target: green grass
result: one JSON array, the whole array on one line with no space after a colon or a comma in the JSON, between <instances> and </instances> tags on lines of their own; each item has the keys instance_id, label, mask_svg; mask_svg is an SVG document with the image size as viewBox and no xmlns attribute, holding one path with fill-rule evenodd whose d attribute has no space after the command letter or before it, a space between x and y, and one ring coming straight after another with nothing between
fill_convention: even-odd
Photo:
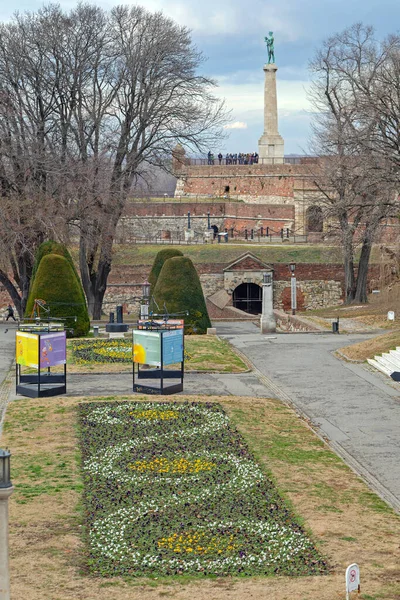
<instances>
[{"instance_id":1,"label":"green grass","mask_svg":"<svg viewBox=\"0 0 400 600\"><path fill-rule=\"evenodd\" d=\"M261 246L246 244L223 243L225 244L205 244L170 246L179 249L196 264L222 263L226 264L234 261L245 252L250 251L262 260L268 263L288 263L292 262L305 263L342 263L340 248L323 245L293 245ZM113 266L132 265L152 265L156 255L162 247L158 245L149 245L113 245Z\"/></svg>"}]
</instances>

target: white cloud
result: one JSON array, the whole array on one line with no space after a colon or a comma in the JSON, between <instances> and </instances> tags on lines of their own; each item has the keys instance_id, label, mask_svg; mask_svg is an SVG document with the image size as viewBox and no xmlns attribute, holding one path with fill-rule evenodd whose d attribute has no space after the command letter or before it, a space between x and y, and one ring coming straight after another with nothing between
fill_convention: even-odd
<instances>
[{"instance_id":1,"label":"white cloud","mask_svg":"<svg viewBox=\"0 0 400 600\"><path fill-rule=\"evenodd\" d=\"M234 122L229 124L224 127L226 129L247 129L247 123L245 122L240 121L236 121Z\"/></svg>"}]
</instances>

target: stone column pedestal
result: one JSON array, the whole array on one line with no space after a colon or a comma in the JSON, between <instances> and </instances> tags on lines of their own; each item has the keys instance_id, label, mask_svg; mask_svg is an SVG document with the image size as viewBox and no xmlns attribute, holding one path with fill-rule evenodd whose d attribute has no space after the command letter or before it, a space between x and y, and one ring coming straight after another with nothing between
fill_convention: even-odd
<instances>
[{"instance_id":1,"label":"stone column pedestal","mask_svg":"<svg viewBox=\"0 0 400 600\"><path fill-rule=\"evenodd\" d=\"M9 535L8 512L8 501L14 489L12 486L5 488L0 488L0 600L10 600L9 566L8 549L9 545L8 540Z\"/></svg>"},{"instance_id":2,"label":"stone column pedestal","mask_svg":"<svg viewBox=\"0 0 400 600\"><path fill-rule=\"evenodd\" d=\"M278 131L278 117L277 102L276 79L276 73L278 69L275 64L267 64L263 67L265 75L264 98L264 132L259 141L259 156L263 163L279 164L284 162L284 141Z\"/></svg>"},{"instance_id":3,"label":"stone column pedestal","mask_svg":"<svg viewBox=\"0 0 400 600\"><path fill-rule=\"evenodd\" d=\"M275 317L273 311L273 292L272 275L271 278L271 283L262 283L262 311L260 323L261 334L276 333L276 322Z\"/></svg>"}]
</instances>

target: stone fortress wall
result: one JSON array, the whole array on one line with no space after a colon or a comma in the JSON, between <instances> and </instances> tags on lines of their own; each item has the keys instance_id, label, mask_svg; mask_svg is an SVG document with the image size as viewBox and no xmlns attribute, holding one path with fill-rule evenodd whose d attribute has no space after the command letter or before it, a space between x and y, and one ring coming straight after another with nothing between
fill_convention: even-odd
<instances>
[{"instance_id":1,"label":"stone fortress wall","mask_svg":"<svg viewBox=\"0 0 400 600\"><path fill-rule=\"evenodd\" d=\"M211 318L225 317L223 309L233 306L232 298L233 290L243 282L254 283L261 286L264 270L263 265L252 257L248 257L231 269L226 263L206 264L196 265ZM339 304L343 301L344 273L342 264L317 264L297 263L296 268L296 273L298 296L298 310L308 310L327 307ZM139 301L137 297L140 291L136 285L130 282L142 283L148 277L150 270L150 265L133 267L125 266L119 269L113 267L105 297L104 311L113 310L117 304L123 304L126 313L137 313L139 309ZM274 272L273 288L274 292L274 308L279 309L290 310L290 273L287 263L276 263L270 265ZM379 278L379 265L371 265L369 274L370 288Z\"/></svg>"}]
</instances>

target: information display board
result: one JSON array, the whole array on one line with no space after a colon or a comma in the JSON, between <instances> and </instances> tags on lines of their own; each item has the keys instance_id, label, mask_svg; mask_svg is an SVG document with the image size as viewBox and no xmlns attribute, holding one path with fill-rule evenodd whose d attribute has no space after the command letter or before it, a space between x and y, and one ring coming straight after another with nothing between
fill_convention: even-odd
<instances>
[{"instance_id":1,"label":"information display board","mask_svg":"<svg viewBox=\"0 0 400 600\"><path fill-rule=\"evenodd\" d=\"M42 334L40 336L40 367L43 368L66 364L66 331L58 332Z\"/></svg>"},{"instance_id":2,"label":"information display board","mask_svg":"<svg viewBox=\"0 0 400 600\"><path fill-rule=\"evenodd\" d=\"M177 328L184 329L184 320L180 319L170 319L166 320L160 319L138 319L138 329L142 329L146 328L150 326L154 328L155 326L161 329L167 329L172 327Z\"/></svg>"},{"instance_id":3,"label":"information display board","mask_svg":"<svg viewBox=\"0 0 400 600\"><path fill-rule=\"evenodd\" d=\"M25 332L17 331L16 336L16 360L17 364L34 368L38 368L39 358L39 335Z\"/></svg>"},{"instance_id":4,"label":"information display board","mask_svg":"<svg viewBox=\"0 0 400 600\"><path fill-rule=\"evenodd\" d=\"M135 330L133 332L133 363L144 364L161 367L161 331Z\"/></svg>"},{"instance_id":5,"label":"information display board","mask_svg":"<svg viewBox=\"0 0 400 600\"><path fill-rule=\"evenodd\" d=\"M176 329L178 330L164 331L163 334L163 365L169 365L182 362L183 360L183 329Z\"/></svg>"}]
</instances>

